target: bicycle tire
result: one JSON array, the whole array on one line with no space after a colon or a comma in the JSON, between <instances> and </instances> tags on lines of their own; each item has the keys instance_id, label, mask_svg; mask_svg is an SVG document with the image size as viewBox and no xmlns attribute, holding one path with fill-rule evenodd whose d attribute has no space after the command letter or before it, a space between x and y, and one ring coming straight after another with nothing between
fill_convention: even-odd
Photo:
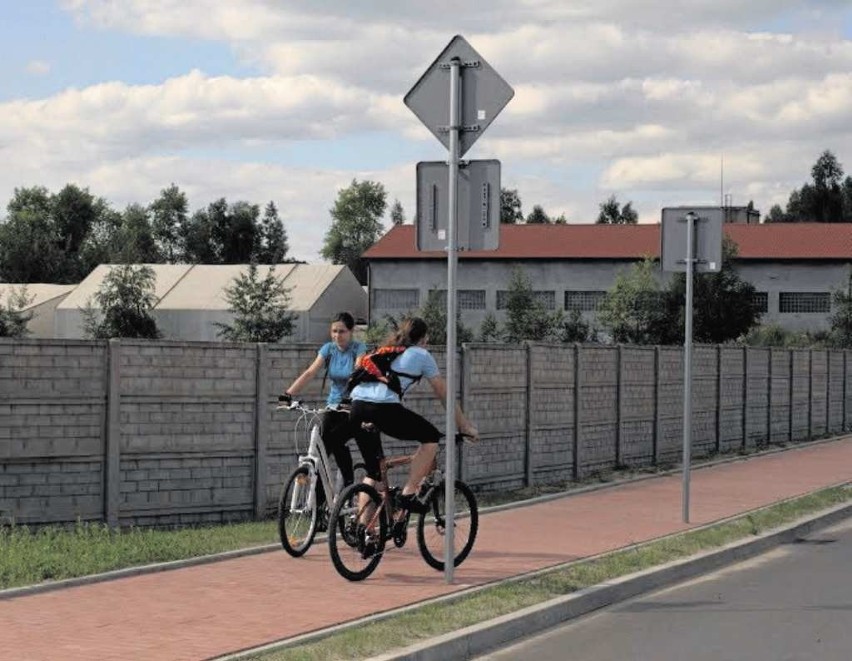
<instances>
[{"instance_id":1,"label":"bicycle tire","mask_svg":"<svg viewBox=\"0 0 852 661\"><path fill-rule=\"evenodd\" d=\"M308 467L303 465L296 468L283 485L279 499L277 518L279 536L283 549L293 557L301 557L312 545L317 529L318 509L314 498L314 506L310 512L298 514L290 507L294 500L301 504L306 506L310 492L310 481ZM288 522L293 524L288 529ZM291 514L295 515L290 522Z\"/></svg>"},{"instance_id":2,"label":"bicycle tire","mask_svg":"<svg viewBox=\"0 0 852 661\"><path fill-rule=\"evenodd\" d=\"M432 491L427 502L428 511L420 515L417 524L417 539L418 547L423 558L432 568L442 572L445 568L444 555L444 529L445 495L446 483L442 481ZM470 554L478 532L478 508L474 494L464 481L455 480L455 499L454 540L457 551L454 558L454 566L458 567ZM461 539L463 531L467 533L465 539Z\"/></svg>"},{"instance_id":3,"label":"bicycle tire","mask_svg":"<svg viewBox=\"0 0 852 661\"><path fill-rule=\"evenodd\" d=\"M366 579L377 567L384 551L387 529L387 522L383 511L378 513L378 528L370 539L374 546L373 550L365 557L364 534L358 527L362 512L357 506L358 498L361 493L368 495L370 504L377 508L381 506L381 498L376 489L366 484L360 483L351 485L342 492L335 503L330 519L335 525L329 525L328 538L329 550L333 565L340 575L350 581L360 581ZM354 546L351 542L354 534L360 535ZM350 507L350 503L356 503L355 507ZM351 528L359 533L349 532Z\"/></svg>"}]
</instances>

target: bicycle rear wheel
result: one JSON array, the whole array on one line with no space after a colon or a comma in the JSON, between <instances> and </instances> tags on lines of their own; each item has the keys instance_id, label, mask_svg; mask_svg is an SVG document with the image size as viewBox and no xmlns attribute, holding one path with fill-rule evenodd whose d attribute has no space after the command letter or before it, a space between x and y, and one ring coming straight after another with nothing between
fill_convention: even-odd
<instances>
[{"instance_id":1,"label":"bicycle rear wheel","mask_svg":"<svg viewBox=\"0 0 852 661\"><path fill-rule=\"evenodd\" d=\"M294 471L283 486L279 500L277 517L279 537L284 550L293 557L301 557L310 547L316 534L318 514L315 497L313 505L309 507L309 499L311 488L311 480L307 466L299 466Z\"/></svg>"},{"instance_id":2,"label":"bicycle rear wheel","mask_svg":"<svg viewBox=\"0 0 852 661\"><path fill-rule=\"evenodd\" d=\"M417 525L417 540L419 549L425 561L435 569L441 571L445 570L444 553L445 527L445 504L446 482L442 482L433 489L428 501L428 511L420 515ZM454 566L458 567L468 556L474 544L478 530L478 509L475 497L469 487L462 481L456 479L454 493L455 512L454 519Z\"/></svg>"},{"instance_id":3,"label":"bicycle rear wheel","mask_svg":"<svg viewBox=\"0 0 852 661\"><path fill-rule=\"evenodd\" d=\"M376 489L364 483L350 485L339 495L329 520L336 523L329 526L328 539L330 554L334 566L340 575L351 581L365 580L377 567L384 551L387 529L387 522L381 507L381 498ZM369 530L364 526L364 521L369 522ZM358 501L365 501L362 507Z\"/></svg>"}]
</instances>

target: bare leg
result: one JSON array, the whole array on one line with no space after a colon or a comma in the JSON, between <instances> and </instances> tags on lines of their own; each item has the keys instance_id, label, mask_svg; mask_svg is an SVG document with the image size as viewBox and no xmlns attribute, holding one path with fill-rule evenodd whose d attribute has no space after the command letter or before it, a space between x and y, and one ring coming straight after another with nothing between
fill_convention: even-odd
<instances>
[{"instance_id":1,"label":"bare leg","mask_svg":"<svg viewBox=\"0 0 852 661\"><path fill-rule=\"evenodd\" d=\"M358 511L361 513L360 518L360 523L367 525L372 517L375 510L374 506L365 492L360 492L358 498ZM365 477L363 481L364 483L374 487L381 493L384 484L368 477Z\"/></svg>"},{"instance_id":2,"label":"bare leg","mask_svg":"<svg viewBox=\"0 0 852 661\"><path fill-rule=\"evenodd\" d=\"M412 494L416 492L422 479L426 477L434 467L438 449L438 443L422 443L418 449L414 454L410 466L409 477L402 491L403 495Z\"/></svg>"}]
</instances>

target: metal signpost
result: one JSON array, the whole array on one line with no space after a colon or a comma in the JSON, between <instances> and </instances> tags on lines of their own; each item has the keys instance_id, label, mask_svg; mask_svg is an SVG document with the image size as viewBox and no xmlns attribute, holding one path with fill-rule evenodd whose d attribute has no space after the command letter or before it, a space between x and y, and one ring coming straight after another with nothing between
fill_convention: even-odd
<instances>
[{"instance_id":1,"label":"metal signpost","mask_svg":"<svg viewBox=\"0 0 852 661\"><path fill-rule=\"evenodd\" d=\"M474 166L469 172L484 170L479 191L480 221L485 221L476 233L470 230L471 218L469 201L460 197L459 182L460 160L513 96L514 91L469 44L462 36L458 35L453 38L404 98L404 102L434 135L448 148L446 201L447 217L446 229L440 228L437 214L441 208L438 184L428 192L421 191L420 165L418 169L418 205L417 224L418 250L447 248L447 368L446 436L445 581L452 584L454 565L455 420L456 344L456 274L459 237L463 237L464 249L496 249L499 238L499 162L495 191L492 166L490 180L487 166ZM428 214L421 206L422 200L433 199L434 221L426 221ZM468 186L466 195L475 194L472 186ZM495 209L498 216L494 223L491 209ZM468 212L459 214L460 203ZM429 168L423 166L424 178ZM497 203L492 202L496 193Z\"/></svg>"},{"instance_id":2,"label":"metal signpost","mask_svg":"<svg viewBox=\"0 0 852 661\"><path fill-rule=\"evenodd\" d=\"M692 349L693 321L693 274L721 271L723 209L716 207L679 207L662 209L661 258L663 271L686 273L684 353L683 446L683 483L682 514L684 523L689 523L689 505L692 422Z\"/></svg>"}]
</instances>

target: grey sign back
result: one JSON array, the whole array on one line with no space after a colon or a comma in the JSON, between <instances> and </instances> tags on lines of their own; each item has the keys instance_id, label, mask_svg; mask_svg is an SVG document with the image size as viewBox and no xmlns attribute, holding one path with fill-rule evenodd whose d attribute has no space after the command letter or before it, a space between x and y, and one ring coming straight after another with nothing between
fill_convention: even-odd
<instances>
[{"instance_id":1,"label":"grey sign back","mask_svg":"<svg viewBox=\"0 0 852 661\"><path fill-rule=\"evenodd\" d=\"M514 90L478 53L462 36L456 35L416 83L404 98L404 102L445 147L449 150L449 130L450 84L449 62L456 57L460 60L462 81L461 108L461 129L459 139L460 157L464 155L514 95Z\"/></svg>"},{"instance_id":2,"label":"grey sign back","mask_svg":"<svg viewBox=\"0 0 852 661\"><path fill-rule=\"evenodd\" d=\"M720 271L722 264L722 231L724 212L721 207L666 207L662 211L661 242L661 254L662 270L668 272L686 272L687 230L686 215L691 212L697 216L694 226L694 267L695 273Z\"/></svg>"},{"instance_id":3,"label":"grey sign back","mask_svg":"<svg viewBox=\"0 0 852 661\"><path fill-rule=\"evenodd\" d=\"M499 245L500 207L500 160L476 160L460 165L458 181L458 250L496 250ZM449 194L448 185L448 165L443 160L417 163L417 236L417 250L426 251L446 250L448 245L447 235Z\"/></svg>"}]
</instances>

